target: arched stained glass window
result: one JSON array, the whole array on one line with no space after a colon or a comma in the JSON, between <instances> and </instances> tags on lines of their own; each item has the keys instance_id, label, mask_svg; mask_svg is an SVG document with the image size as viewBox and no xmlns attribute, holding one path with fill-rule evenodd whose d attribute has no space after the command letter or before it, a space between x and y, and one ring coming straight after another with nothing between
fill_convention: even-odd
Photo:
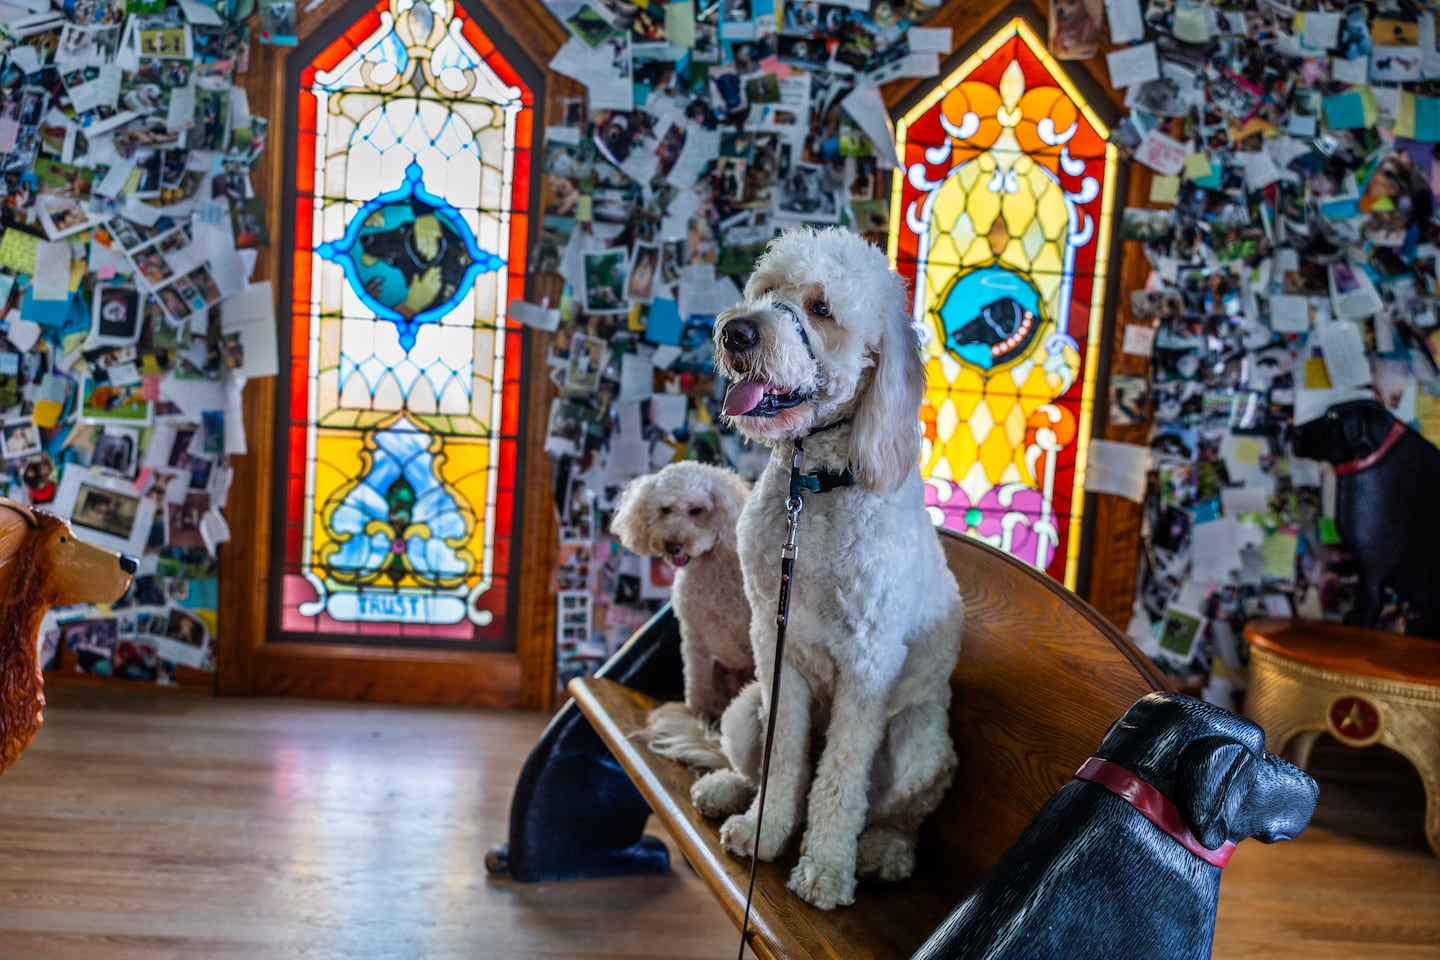
<instances>
[{"instance_id":1,"label":"arched stained glass window","mask_svg":"<svg viewBox=\"0 0 1440 960\"><path fill-rule=\"evenodd\" d=\"M510 298L523 297L534 93L476 22L451 0L380 0L340 34L300 52L291 84L298 118L293 235L290 397L281 415L285 566L280 577L280 638L460 645L481 649L509 649L520 376L520 328L506 316Z\"/></svg>"},{"instance_id":2,"label":"arched stained glass window","mask_svg":"<svg viewBox=\"0 0 1440 960\"><path fill-rule=\"evenodd\" d=\"M894 179L889 256L914 287L914 315L926 341L928 384L922 414L925 436L922 469L936 522L980 538L1075 587L1085 466L1102 325L1117 158L1106 129L1023 19L1005 26L898 121L896 134L904 173Z\"/></svg>"}]
</instances>

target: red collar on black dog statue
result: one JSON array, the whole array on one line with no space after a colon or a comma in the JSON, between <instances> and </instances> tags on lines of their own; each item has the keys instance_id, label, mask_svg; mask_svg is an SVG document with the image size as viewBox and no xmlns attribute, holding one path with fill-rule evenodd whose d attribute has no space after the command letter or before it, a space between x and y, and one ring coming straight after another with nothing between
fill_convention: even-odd
<instances>
[{"instance_id":1,"label":"red collar on black dog statue","mask_svg":"<svg viewBox=\"0 0 1440 960\"><path fill-rule=\"evenodd\" d=\"M1156 826L1198 857L1211 865L1223 868L1228 862L1237 844L1227 840L1214 850L1205 847L1193 834L1182 818L1176 806L1156 788L1123 766L1099 757L1091 757L1076 771L1075 778L1097 783L1121 797Z\"/></svg>"},{"instance_id":2,"label":"red collar on black dog statue","mask_svg":"<svg viewBox=\"0 0 1440 960\"><path fill-rule=\"evenodd\" d=\"M1406 431L1406 425L1398 419L1392 426L1384 439L1378 448L1366 457L1335 465L1333 469L1337 476L1352 474L1366 469L1377 464L1395 446Z\"/></svg>"}]
</instances>

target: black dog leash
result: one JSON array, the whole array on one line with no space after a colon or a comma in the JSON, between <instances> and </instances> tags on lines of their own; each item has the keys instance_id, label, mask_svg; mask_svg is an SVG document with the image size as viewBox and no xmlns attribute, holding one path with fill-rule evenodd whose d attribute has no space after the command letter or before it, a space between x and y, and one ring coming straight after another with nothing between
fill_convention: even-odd
<instances>
[{"instance_id":1,"label":"black dog leash","mask_svg":"<svg viewBox=\"0 0 1440 960\"><path fill-rule=\"evenodd\" d=\"M770 699L759 789L754 844L750 873L737 960L743 960L759 859L759 849L776 721L785 636L790 604L790 590L797 547L796 540L799 516L803 508L802 490L807 487L800 471L803 453L802 439L795 438L793 448L789 494L785 505L788 528L781 555L781 573L777 620L777 631Z\"/></svg>"}]
</instances>

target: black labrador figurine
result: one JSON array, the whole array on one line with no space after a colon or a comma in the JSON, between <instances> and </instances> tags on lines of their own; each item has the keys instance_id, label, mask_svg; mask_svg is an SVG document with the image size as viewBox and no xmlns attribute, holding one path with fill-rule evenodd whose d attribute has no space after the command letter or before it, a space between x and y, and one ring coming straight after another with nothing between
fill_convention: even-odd
<instances>
[{"instance_id":1,"label":"black labrador figurine","mask_svg":"<svg viewBox=\"0 0 1440 960\"><path fill-rule=\"evenodd\" d=\"M1356 559L1360 576L1358 599L1346 622L1365 627L1374 626L1381 610L1383 588L1392 588L1411 605L1407 633L1440 639L1440 611L1433 607L1440 599L1440 512L1434 508L1434 499L1440 491L1440 449L1393 417L1377 400L1361 399L1333 405L1319 418L1298 425L1295 432L1294 451L1299 456L1331 462L1337 478L1336 529Z\"/></svg>"},{"instance_id":2,"label":"black labrador figurine","mask_svg":"<svg viewBox=\"0 0 1440 960\"><path fill-rule=\"evenodd\" d=\"M1251 836L1268 843L1294 837L1308 826L1319 792L1314 779L1265 749L1263 730L1245 718L1200 700L1173 693L1153 693L1140 699L1110 727L1094 756L1052 797L972 893L950 915L911 960L1209 960L1221 871L1235 844Z\"/></svg>"}]
</instances>

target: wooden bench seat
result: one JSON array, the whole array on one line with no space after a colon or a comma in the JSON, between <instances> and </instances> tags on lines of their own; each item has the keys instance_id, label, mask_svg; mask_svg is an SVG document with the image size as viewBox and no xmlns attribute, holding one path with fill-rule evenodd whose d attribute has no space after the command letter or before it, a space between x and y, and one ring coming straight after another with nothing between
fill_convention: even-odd
<instances>
[{"instance_id":1,"label":"wooden bench seat","mask_svg":"<svg viewBox=\"0 0 1440 960\"><path fill-rule=\"evenodd\" d=\"M941 808L926 822L914 878L892 886L862 883L854 905L825 913L808 906L785 887L794 852L759 870L751 922L751 946L760 958L909 958L1055 792L1093 751L1110 725L1142 695L1168 686L1153 664L1087 604L1046 577L978 541L942 532L942 546L962 588L967 622L959 662L952 678L951 732L960 759L955 782ZM678 846L738 925L743 912L750 862L730 855L719 844L718 823L701 818L688 800L693 774L676 763L653 755L635 737L655 699L603 676L573 680L569 687L580 709ZM805 577L803 553L797 562L796 577Z\"/></svg>"}]
</instances>

